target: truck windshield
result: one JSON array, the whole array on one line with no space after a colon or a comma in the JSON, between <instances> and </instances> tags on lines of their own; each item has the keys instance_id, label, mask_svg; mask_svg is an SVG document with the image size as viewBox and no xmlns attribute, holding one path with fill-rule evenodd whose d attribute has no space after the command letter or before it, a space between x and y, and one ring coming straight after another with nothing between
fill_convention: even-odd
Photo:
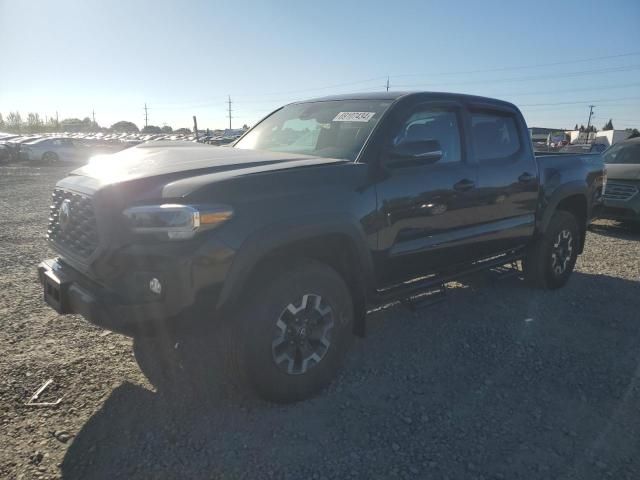
<instances>
[{"instance_id":1,"label":"truck windshield","mask_svg":"<svg viewBox=\"0 0 640 480\"><path fill-rule=\"evenodd\" d=\"M355 160L370 133L392 102L372 100L338 100L293 104L286 106L272 114L250 131L236 144L234 148L262 150L310 155L322 157Z\"/></svg>"}]
</instances>

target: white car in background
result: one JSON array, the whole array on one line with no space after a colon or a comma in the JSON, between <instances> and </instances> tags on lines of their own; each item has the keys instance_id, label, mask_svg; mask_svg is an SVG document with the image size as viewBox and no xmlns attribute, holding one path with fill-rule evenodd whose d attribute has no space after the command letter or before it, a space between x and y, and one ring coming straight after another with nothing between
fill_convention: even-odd
<instances>
[{"instance_id":1,"label":"white car in background","mask_svg":"<svg viewBox=\"0 0 640 480\"><path fill-rule=\"evenodd\" d=\"M71 162L78 162L86 160L87 150L77 146L73 139L69 138L55 138L44 138L23 144L20 150L20 154L22 159L30 161L41 161L45 163L55 163L60 161Z\"/></svg>"}]
</instances>

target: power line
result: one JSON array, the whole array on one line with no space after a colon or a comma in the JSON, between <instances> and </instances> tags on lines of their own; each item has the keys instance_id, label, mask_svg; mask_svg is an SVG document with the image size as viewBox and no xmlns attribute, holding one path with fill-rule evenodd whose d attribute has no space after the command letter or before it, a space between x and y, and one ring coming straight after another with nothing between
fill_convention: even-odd
<instances>
[{"instance_id":1,"label":"power line","mask_svg":"<svg viewBox=\"0 0 640 480\"><path fill-rule=\"evenodd\" d=\"M565 78L588 75L614 73L619 72L624 72L639 69L640 65L633 65L614 68L607 68L591 70L568 72L560 74L521 77L509 78L476 80L450 83L452 82L447 82L447 85L465 85L487 83L506 83L524 81ZM423 83L419 84L412 84L398 85L397 88L407 88L431 86L442 85L442 83Z\"/></svg>"},{"instance_id":2,"label":"power line","mask_svg":"<svg viewBox=\"0 0 640 480\"><path fill-rule=\"evenodd\" d=\"M591 61L634 56L640 55L640 51L621 54L586 58L573 60L539 64L535 64L507 67L498 67L494 68L464 71L440 72L425 74L418 74L414 73L410 74L406 74L394 75L394 77L431 76L450 75L456 75L497 72L502 71L519 70L544 67L583 63Z\"/></svg>"},{"instance_id":3,"label":"power line","mask_svg":"<svg viewBox=\"0 0 640 480\"><path fill-rule=\"evenodd\" d=\"M517 96L540 95L549 95L565 93L571 93L579 91L591 91L595 90L597 91L614 89L623 88L636 87L640 87L640 83L631 83L633 84L611 85L606 85L593 87L581 88L575 88L549 91L527 92L520 93L516 92L498 94L498 96Z\"/></svg>"},{"instance_id":4,"label":"power line","mask_svg":"<svg viewBox=\"0 0 640 480\"><path fill-rule=\"evenodd\" d=\"M613 102L624 100L640 100L640 97L619 97L619 98L592 100L571 101L567 102L540 103L534 104L522 104L518 106L523 107L549 106L561 105L582 104L587 104L591 102L598 102L602 103Z\"/></svg>"},{"instance_id":5,"label":"power line","mask_svg":"<svg viewBox=\"0 0 640 480\"><path fill-rule=\"evenodd\" d=\"M540 108L522 107L521 111L525 111L529 113L533 113L558 112L571 112L575 110L581 110L585 108L584 102L579 104L571 105L561 105L551 106ZM606 112L617 111L624 109L628 109L630 106L636 109L640 109L640 104L636 105L630 105L627 103L623 104L614 104L598 105L602 109L606 107Z\"/></svg>"},{"instance_id":6,"label":"power line","mask_svg":"<svg viewBox=\"0 0 640 480\"><path fill-rule=\"evenodd\" d=\"M526 92L496 92L493 96L502 98L535 95L549 95L587 91L600 91L604 89L609 90L614 89L634 87L640 86L640 83L629 83L631 84L607 85L593 87L565 89L561 90ZM262 105L262 104L279 106L284 103L295 101L291 97L285 98L266 100L247 102L237 101L233 101L234 104L257 105ZM192 108L214 106L219 102L207 102L195 105L191 104L186 104L182 106L164 107L173 109ZM263 108L260 110L271 111L271 108ZM376 86L368 90L379 90ZM485 92L481 95L487 95Z\"/></svg>"},{"instance_id":7,"label":"power line","mask_svg":"<svg viewBox=\"0 0 640 480\"><path fill-rule=\"evenodd\" d=\"M594 57L565 61L542 64L534 64L509 67L503 67L464 71L435 72L425 73L414 73L394 75L389 76L394 78L403 77L436 76L457 75L494 72L516 70L573 64L606 59L627 57L640 55L640 51L637 51L620 54ZM262 93L259 97L273 95L286 95L292 93L297 93L335 88L376 81L381 79L390 78L388 77L377 77L350 82L300 90L281 92Z\"/></svg>"},{"instance_id":8,"label":"power line","mask_svg":"<svg viewBox=\"0 0 640 480\"><path fill-rule=\"evenodd\" d=\"M390 77L425 76L435 76L493 72L515 70L580 63L591 61L640 55L640 52L631 52L622 54L587 58L569 61L488 69L468 71L448 72L433 72L429 74L405 74L382 77L375 77L356 81L285 92L273 92L254 96L244 97L244 102L249 104L289 102L292 98L256 100L250 100L254 98L263 98L273 95L284 95L330 89L366 83L383 79L387 80L385 87L387 91L391 88ZM502 79L477 80L452 83L447 81L447 85L464 85L488 83L503 83L560 78L596 74L622 72L637 69L640 65L602 68L602 69L569 72L559 74ZM182 108L205 107L215 105L216 101L202 103L194 102L182 104L160 104L166 108ZM441 85L441 83L422 83L416 84L397 85L396 88L406 88ZM380 87L363 87L364 91L376 90ZM241 103L244 103L241 96Z\"/></svg>"},{"instance_id":9,"label":"power line","mask_svg":"<svg viewBox=\"0 0 640 480\"><path fill-rule=\"evenodd\" d=\"M364 80L359 80L345 83L329 85L324 86L305 89L288 91L275 92L260 94L260 98L267 96L276 95L286 95L300 93L337 88L365 83L370 83L370 82L383 80L387 78L386 76L380 76L378 77L371 78Z\"/></svg>"}]
</instances>

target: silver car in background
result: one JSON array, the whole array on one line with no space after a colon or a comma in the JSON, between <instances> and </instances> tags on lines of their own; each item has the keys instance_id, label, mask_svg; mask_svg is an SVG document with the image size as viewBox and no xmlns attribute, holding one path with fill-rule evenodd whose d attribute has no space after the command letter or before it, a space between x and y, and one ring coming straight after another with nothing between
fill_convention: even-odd
<instances>
[{"instance_id":1,"label":"silver car in background","mask_svg":"<svg viewBox=\"0 0 640 480\"><path fill-rule=\"evenodd\" d=\"M40 161L46 163L55 163L60 161L71 162L80 162L86 160L87 154L86 149L79 146L70 138L60 138L54 137L52 138L42 138L26 143L21 146L20 153L21 159L31 161Z\"/></svg>"}]
</instances>

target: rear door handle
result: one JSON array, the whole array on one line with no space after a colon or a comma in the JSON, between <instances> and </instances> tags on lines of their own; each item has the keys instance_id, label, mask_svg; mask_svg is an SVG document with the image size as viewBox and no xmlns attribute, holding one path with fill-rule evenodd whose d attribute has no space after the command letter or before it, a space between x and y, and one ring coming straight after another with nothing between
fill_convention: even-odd
<instances>
[{"instance_id":1,"label":"rear door handle","mask_svg":"<svg viewBox=\"0 0 640 480\"><path fill-rule=\"evenodd\" d=\"M527 183L533 181L536 177L533 175L527 172L525 172L518 177L519 182L523 183Z\"/></svg>"},{"instance_id":2,"label":"rear door handle","mask_svg":"<svg viewBox=\"0 0 640 480\"><path fill-rule=\"evenodd\" d=\"M474 188L476 183L472 181L467 179L463 179L458 182L453 186L454 190L462 192L463 191L467 191Z\"/></svg>"}]
</instances>

